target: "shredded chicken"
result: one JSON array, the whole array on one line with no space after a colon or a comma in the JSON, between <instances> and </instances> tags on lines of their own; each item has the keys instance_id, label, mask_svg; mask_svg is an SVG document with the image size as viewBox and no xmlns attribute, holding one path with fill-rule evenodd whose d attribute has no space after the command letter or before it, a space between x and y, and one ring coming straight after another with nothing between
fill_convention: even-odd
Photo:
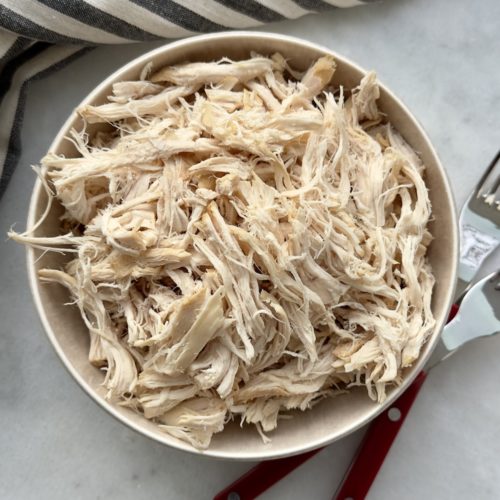
<instances>
[{"instance_id":1,"label":"shredded chicken","mask_svg":"<svg viewBox=\"0 0 500 500\"><path fill-rule=\"evenodd\" d=\"M332 88L335 60L325 55L302 74L292 69L278 53L270 58L256 55L247 60L192 63L160 69L147 80L115 83L108 103L77 110L87 123L110 122L111 128L88 139L85 129L70 136L81 156L70 158L49 154L41 161L41 176L47 189L65 207L62 236L48 237L11 233L14 240L43 249L72 252L74 258L62 269L42 269L39 279L64 285L79 308L90 335L89 361L104 370L107 397L152 419L163 431L202 449L235 416L255 425L261 434L274 430L281 414L294 409L305 410L322 398L362 384L373 400L384 401L387 387L401 383L403 369L413 364L435 325L430 303L434 280L425 252L432 238L426 227L431 213L422 162L376 107L379 91L374 73L369 73L355 89Z\"/></svg>"}]
</instances>

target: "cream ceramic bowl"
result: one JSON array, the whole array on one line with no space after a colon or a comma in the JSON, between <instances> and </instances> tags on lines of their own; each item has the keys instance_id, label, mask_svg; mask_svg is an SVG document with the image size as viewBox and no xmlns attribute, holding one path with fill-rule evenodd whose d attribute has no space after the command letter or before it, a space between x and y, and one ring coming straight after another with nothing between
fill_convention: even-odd
<instances>
[{"instance_id":1,"label":"cream ceramic bowl","mask_svg":"<svg viewBox=\"0 0 500 500\"><path fill-rule=\"evenodd\" d=\"M434 346L447 317L455 284L458 246L456 214L449 183L444 170L426 134L407 108L382 84L379 105L402 135L420 155L427 167L426 179L433 207L433 221L430 229L435 238L430 247L429 256L436 278L432 307L437 321L436 328L417 363L405 373L403 385L391 390L385 404L377 404L369 399L364 389L354 390L345 395L323 401L308 412L297 412L292 419L281 420L270 444L264 444L255 429L249 426L241 428L237 422L227 425L223 432L215 436L209 449L201 451L160 431L154 424L137 414L106 401L102 387L103 373L88 362L88 338L87 331L76 307L64 305L68 300L68 292L58 285L41 285L37 278L37 270L43 267L60 267L66 258L58 254L47 254L40 258L39 251L28 249L28 264L30 283L37 308L48 336L67 369L87 393L113 416L136 431L159 442L179 449L214 457L241 460L258 460L275 458L301 453L330 443L356 430L371 420L398 397L412 381L423 366ZM137 58L103 81L81 104L100 104L111 91L112 84L117 81L138 79L141 69L151 60L155 68L188 61L207 61L227 57L238 60L249 57L251 51L269 55L279 50L293 66L304 70L316 59L325 54L332 54L338 64L333 83L350 88L356 86L366 72L345 58L323 47L298 39L275 34L251 32L230 32L194 37L166 45ZM79 125L80 118L73 112L61 129L50 148L52 152L70 157L78 155L72 143L64 139L70 129ZM29 213L28 229L32 228L43 212L47 199L41 184L38 180L33 191ZM62 207L55 205L44 223L35 231L35 235L54 235L59 233L58 217L62 212Z\"/></svg>"}]
</instances>

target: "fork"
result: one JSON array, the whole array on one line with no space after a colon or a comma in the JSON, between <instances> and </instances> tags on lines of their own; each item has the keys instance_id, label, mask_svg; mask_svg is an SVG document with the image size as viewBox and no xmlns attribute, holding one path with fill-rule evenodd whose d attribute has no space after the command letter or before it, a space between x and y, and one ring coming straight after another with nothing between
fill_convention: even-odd
<instances>
[{"instance_id":1,"label":"fork","mask_svg":"<svg viewBox=\"0 0 500 500\"><path fill-rule=\"evenodd\" d=\"M490 183L491 187L488 190L488 181L491 177L496 167L500 162L500 150L490 164L469 197L460 214L460 258L458 270L458 278L454 301L459 302L468 289L478 269L486 258L500 244L500 198L496 195L500 184L500 174Z\"/></svg>"},{"instance_id":2,"label":"fork","mask_svg":"<svg viewBox=\"0 0 500 500\"><path fill-rule=\"evenodd\" d=\"M500 173L491 183L491 178L500 162L500 150L488 166L463 207L460 216L460 258L458 272L458 279L454 297L455 303L450 314L450 321L458 311L458 305L464 297L483 261L496 249L500 242L500 203L496 193L500 186ZM213 500L223 500L230 498L244 500L254 498L275 484L321 450L321 448L299 455L260 463L216 495ZM363 455L363 445L351 464L343 484L346 488L354 482L364 484L368 490L376 476L403 422L404 416L391 432L378 439L380 446L375 454L371 456L371 474L367 474L365 464L361 466L359 461ZM395 404L403 402L408 413L426 377L421 373ZM390 411L390 408L375 419L368 430L363 444L373 440L377 428Z\"/></svg>"}]
</instances>

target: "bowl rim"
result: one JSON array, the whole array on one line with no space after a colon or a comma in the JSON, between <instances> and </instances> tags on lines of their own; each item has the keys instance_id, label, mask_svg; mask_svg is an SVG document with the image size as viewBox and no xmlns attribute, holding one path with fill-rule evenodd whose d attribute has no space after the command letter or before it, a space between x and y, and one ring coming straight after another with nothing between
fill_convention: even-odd
<instances>
[{"instance_id":1,"label":"bowl rim","mask_svg":"<svg viewBox=\"0 0 500 500\"><path fill-rule=\"evenodd\" d=\"M229 460L244 461L269 460L296 455L328 445L354 432L372 420L389 407L405 391L418 375L434 350L445 323L445 319L450 310L457 278L458 255L459 241L457 209L448 174L444 168L434 147L423 127L406 105L388 88L378 79L379 86L407 116L422 137L434 158L445 183L447 196L453 208L450 214L452 255L450 260L451 272L450 285L445 297L447 315L440 321L436 322L434 330L417 361L400 386L391 392L383 403L374 403L372 408L343 431L332 434L325 433L322 437L309 441L304 445L297 445L275 451L271 447L265 452L249 452L242 449L238 455L225 451L208 449L199 450L184 442L165 435L165 439L118 412L113 404L102 397L93 389L71 364L53 331L44 308L38 288L38 280L35 266L36 256L33 248L27 247L27 263L29 284L38 313L46 334L64 366L87 395L117 420L138 433L164 445L200 456ZM82 100L78 106L90 102L121 75L134 68L143 66L165 52L174 49L186 47L196 42L223 39L265 39L291 43L332 55L336 61L340 61L364 74L368 71L328 47L293 36L267 32L240 30L198 35L167 43L135 58L116 70L102 81ZM43 191L42 183L38 177L32 191L27 220L27 232L31 231L35 225L38 200ZM47 151L53 151L67 135L68 130L78 116L75 107L60 129Z\"/></svg>"}]
</instances>

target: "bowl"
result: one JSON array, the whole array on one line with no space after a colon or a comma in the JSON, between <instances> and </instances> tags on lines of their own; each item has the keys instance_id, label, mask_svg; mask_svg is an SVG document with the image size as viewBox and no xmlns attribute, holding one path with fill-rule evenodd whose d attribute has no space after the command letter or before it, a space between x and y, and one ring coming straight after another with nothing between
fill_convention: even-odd
<instances>
[{"instance_id":1,"label":"bowl","mask_svg":"<svg viewBox=\"0 0 500 500\"><path fill-rule=\"evenodd\" d=\"M427 167L426 180L433 208L433 218L430 229L434 237L428 253L436 278L432 306L436 321L436 326L418 361L404 372L402 385L391 388L383 405L369 399L364 388L359 388L338 397L324 400L309 411L295 413L292 419L281 420L277 430L271 434L272 442L265 445L256 430L249 426L242 427L236 422L227 425L223 432L215 435L209 448L201 451L160 431L156 425L130 410L106 401L102 385L103 373L87 361L89 342L86 328L76 307L65 305L68 301L68 292L63 287L42 285L37 278L37 270L43 267L60 267L68 257L54 253L41 254L37 249L28 249L28 267L30 283L36 306L49 339L66 367L82 388L99 404L118 420L145 436L175 448L209 456L237 460L258 460L278 458L300 453L326 445L347 435L364 425L391 404L406 388L421 370L429 356L445 323L451 305L456 277L458 242L457 221L454 202L446 174L425 132L402 102L385 86L381 85L380 108L412 147L418 152ZM102 104L110 93L113 82L138 78L142 69L150 60L155 68L188 61L209 61L226 56L236 60L247 58L252 50L267 55L280 51L297 69L306 69L312 61L325 54L331 54L338 64L332 83L352 89L367 72L344 57L328 49L299 39L281 35L252 32L230 32L193 37L166 45L141 56L121 68L101 83L81 104ZM81 118L73 111L50 147L51 152L72 157L79 156L72 143L64 139L70 129L81 125ZM36 181L32 196L27 229L32 229L46 207L47 198L40 181ZM63 208L55 203L43 224L35 230L35 235L59 235L59 218ZM101 125L96 125L89 133L95 132Z\"/></svg>"}]
</instances>

